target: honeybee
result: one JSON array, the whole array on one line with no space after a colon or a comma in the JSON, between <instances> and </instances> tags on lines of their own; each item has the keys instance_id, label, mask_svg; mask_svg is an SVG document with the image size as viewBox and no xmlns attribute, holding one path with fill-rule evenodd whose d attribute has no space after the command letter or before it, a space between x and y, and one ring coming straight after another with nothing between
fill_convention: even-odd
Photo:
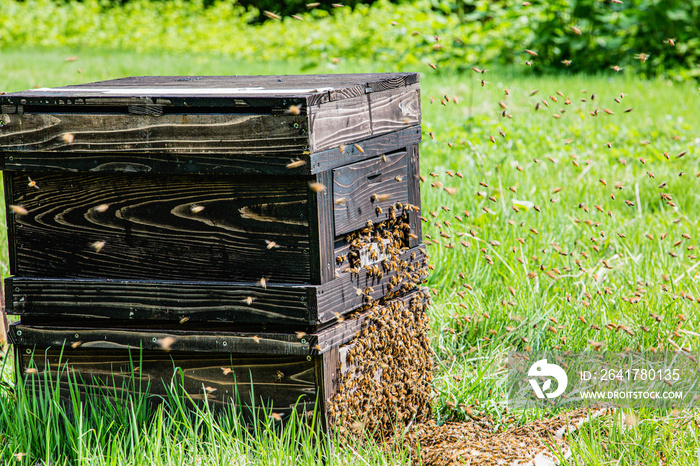
<instances>
[{"instance_id":1,"label":"honeybee","mask_svg":"<svg viewBox=\"0 0 700 466\"><path fill-rule=\"evenodd\" d=\"M323 184L319 182L310 182L309 185L310 189L315 192L318 193L322 192L326 190L326 186Z\"/></svg>"}]
</instances>

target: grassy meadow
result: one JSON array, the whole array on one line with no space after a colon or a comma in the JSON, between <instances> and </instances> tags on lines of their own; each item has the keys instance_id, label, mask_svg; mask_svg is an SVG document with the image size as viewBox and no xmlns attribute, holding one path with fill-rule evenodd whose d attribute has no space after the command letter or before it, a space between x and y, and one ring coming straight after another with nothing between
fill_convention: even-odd
<instances>
[{"instance_id":1,"label":"grassy meadow","mask_svg":"<svg viewBox=\"0 0 700 466\"><path fill-rule=\"evenodd\" d=\"M499 430L553 414L542 411L512 411L505 404L502 361L507 352L552 349L582 351L593 349L647 351L682 349L695 352L700 344L700 228L700 90L693 82L679 83L659 78L648 80L610 70L596 75L537 75L526 65L478 72L440 73L421 63L413 69L422 73L423 140L420 156L425 240L434 270L426 283L433 291L430 338L435 355L434 410L437 422L483 417ZM93 400L62 408L48 386L46 398L29 400L21 387L14 387L12 361L5 358L0 396L0 463L42 465L317 464L326 445L313 431L290 423L280 433L272 421L260 423L255 433L239 426L233 415L217 417L205 410L188 416L175 396L167 400L173 410L150 413L140 404L113 406ZM348 61L309 68L301 62L240 62L220 55L152 54L117 51L9 48L0 52L0 90L8 92L140 75L279 74L392 71L387 64L364 66ZM588 424L569 439L574 455L563 464L598 465L700 464L700 412L681 409L628 412L624 423L620 412L612 412ZM368 440L347 444L338 443L329 459L335 464L411 464L409 453ZM0 260L1 273L8 275L5 245Z\"/></svg>"}]
</instances>

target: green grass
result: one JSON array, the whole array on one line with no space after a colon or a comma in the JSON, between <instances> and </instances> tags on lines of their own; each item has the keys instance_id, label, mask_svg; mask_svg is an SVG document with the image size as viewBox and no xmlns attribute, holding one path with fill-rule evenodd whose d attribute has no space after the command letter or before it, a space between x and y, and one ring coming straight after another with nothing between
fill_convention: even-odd
<instances>
[{"instance_id":1,"label":"green grass","mask_svg":"<svg viewBox=\"0 0 700 466\"><path fill-rule=\"evenodd\" d=\"M432 345L436 355L435 412L439 421L467 417L450 403L472 406L477 414L491 415L500 427L548 415L544 412L508 412L504 404L501 357L511 350L543 349L588 350L591 342L602 342L607 350L681 347L698 351L699 304L698 232L700 152L700 92L693 85L635 79L621 73L590 76L534 76L525 68L438 76L427 69L422 76L424 142L421 146L422 195L425 235L438 241L427 248L435 269L427 284L436 291L431 308ZM129 412L96 418L85 414L69 433L57 434L64 413L54 401L40 406L16 394L18 403L4 392L0 399L2 455L28 451L32 459L58 464L171 464L177 462L201 464L280 464L313 463L318 451L302 428L279 435L266 432L252 438L242 429L214 422L209 412L198 413L191 421L159 411L152 417ZM140 55L132 53L58 49L54 50L5 50L0 56L0 90L14 91L36 86L57 86L132 75L301 73L302 63L245 63L214 55ZM670 464L697 465L699 445L695 411L646 410L635 414L639 421L625 426L613 412L570 438L575 455L570 464L656 464L663 456ZM408 464L406 455L384 452L382 446L369 441L338 450L334 459L340 464ZM381 64L370 69L345 62L302 72L344 72L391 71ZM52 447L39 447L37 440L51 425ZM625 326L630 332L605 328L608 323ZM535 104L544 98L550 105L535 112ZM675 208L659 197L661 192L670 194ZM513 119L501 117L501 101ZM27 423L36 426L33 434L21 427ZM79 60L65 63L64 57L76 54ZM557 90L572 100L567 106ZM530 202L541 210L522 207ZM443 187L456 188L452 196Z\"/></svg>"}]
</instances>

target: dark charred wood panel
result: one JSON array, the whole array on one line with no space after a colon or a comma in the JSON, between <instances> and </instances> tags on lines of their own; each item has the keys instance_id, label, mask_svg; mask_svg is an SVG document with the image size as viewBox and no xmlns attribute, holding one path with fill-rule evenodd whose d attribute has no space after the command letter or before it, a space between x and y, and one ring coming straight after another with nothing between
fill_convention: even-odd
<instances>
[{"instance_id":1,"label":"dark charred wood panel","mask_svg":"<svg viewBox=\"0 0 700 466\"><path fill-rule=\"evenodd\" d=\"M25 384L31 388L33 381L40 382L47 374L60 384L61 395L69 397L68 373L77 378L81 391L97 391L120 400L139 389L154 396L167 396L167 388L173 380L175 368L179 368L174 380L194 400L207 400L215 406L233 401L240 406L271 407L273 412L289 414L293 409L310 405L311 410L316 400L316 379L314 361L308 361L306 357L235 354L176 352L100 349L16 346ZM36 369L37 373L26 373L29 367Z\"/></svg>"},{"instance_id":2,"label":"dark charred wood panel","mask_svg":"<svg viewBox=\"0 0 700 466\"><path fill-rule=\"evenodd\" d=\"M230 332L204 332L180 330L171 330L163 331L155 330L141 331L137 329L119 329L107 327L63 327L28 325L16 323L9 327L13 343L22 346L65 346L87 350L96 348L111 349L151 350L267 354L306 356L310 354L310 347L306 339L299 339L295 333Z\"/></svg>"},{"instance_id":3,"label":"dark charred wood panel","mask_svg":"<svg viewBox=\"0 0 700 466\"><path fill-rule=\"evenodd\" d=\"M70 172L141 172L145 173L206 174L284 175L310 175L310 156L293 147L284 148L280 146L272 153L226 153L222 154L200 153L132 153L106 152L37 152L29 151L0 153L4 160L4 171L47 171ZM303 165L288 168L289 163L303 161Z\"/></svg>"},{"instance_id":4,"label":"dark charred wood panel","mask_svg":"<svg viewBox=\"0 0 700 466\"><path fill-rule=\"evenodd\" d=\"M342 147L337 147L320 152L311 155L311 173L317 173L371 158L387 153L396 151L421 142L422 135L420 126L412 126L410 127L361 141L356 144L345 145Z\"/></svg>"},{"instance_id":5,"label":"dark charred wood panel","mask_svg":"<svg viewBox=\"0 0 700 466\"><path fill-rule=\"evenodd\" d=\"M408 147L408 203L418 208L418 211L412 210L409 214L409 218L410 232L416 236L409 239L409 247L414 247L422 243L422 225L420 207L421 209L420 184L419 149L418 143Z\"/></svg>"},{"instance_id":6,"label":"dark charred wood panel","mask_svg":"<svg viewBox=\"0 0 700 466\"><path fill-rule=\"evenodd\" d=\"M363 228L369 220L376 223L386 220L390 217L390 207L399 202L404 204L408 202L408 164L406 152L391 154L352 164L333 170L333 188L335 231L336 236Z\"/></svg>"},{"instance_id":7,"label":"dark charred wood panel","mask_svg":"<svg viewBox=\"0 0 700 466\"><path fill-rule=\"evenodd\" d=\"M317 174L309 186L309 201L311 249L312 260L311 264L312 284L321 284L334 280L334 247L333 224L334 220L333 213L333 179L331 170Z\"/></svg>"},{"instance_id":8,"label":"dark charred wood panel","mask_svg":"<svg viewBox=\"0 0 700 466\"><path fill-rule=\"evenodd\" d=\"M350 98L341 101L331 102L309 108L309 120L310 146L312 152L317 152L331 148L354 143L370 137L404 129L421 123L419 85L416 84L408 87L393 89Z\"/></svg>"},{"instance_id":9,"label":"dark charred wood panel","mask_svg":"<svg viewBox=\"0 0 700 466\"><path fill-rule=\"evenodd\" d=\"M25 277L232 281L252 281L265 277L268 282L308 283L310 279L308 195L307 178L270 178L254 177L122 174L47 174L31 172L14 172L4 178L11 180L12 192L6 203L21 205L28 211L27 215L12 214L8 218L15 256L11 266L11 274ZM28 186L28 178L37 183L35 187Z\"/></svg>"},{"instance_id":10,"label":"dark charred wood panel","mask_svg":"<svg viewBox=\"0 0 700 466\"><path fill-rule=\"evenodd\" d=\"M151 76L133 77L48 89L36 89L0 96L0 105L14 106L42 104L76 106L98 103L119 105L128 104L157 104L188 107L210 105L210 101L232 100L237 104L244 106L284 105L289 100L305 98L310 105L352 97L362 93L382 91L409 86L419 82L420 75L416 73L367 73L363 74L350 74L255 76Z\"/></svg>"},{"instance_id":11,"label":"dark charred wood panel","mask_svg":"<svg viewBox=\"0 0 700 466\"><path fill-rule=\"evenodd\" d=\"M371 124L373 136L399 130L415 125L421 125L420 93L419 86L420 85L417 84L404 88L393 89L381 92L376 92L369 94L369 99L370 111L372 120Z\"/></svg>"},{"instance_id":12,"label":"dark charred wood panel","mask_svg":"<svg viewBox=\"0 0 700 466\"><path fill-rule=\"evenodd\" d=\"M11 277L4 280L8 296L8 312L15 315L65 319L80 318L168 321L178 322L184 320L190 324L200 322L297 324L303 329L316 315L316 309L309 308L316 291L314 287L298 286L268 286L264 288L258 284L197 282L170 282L123 280L51 279Z\"/></svg>"},{"instance_id":13,"label":"dark charred wood panel","mask_svg":"<svg viewBox=\"0 0 700 466\"><path fill-rule=\"evenodd\" d=\"M123 114L37 113L2 114L3 124L0 128L0 145L7 159L15 152L52 153L70 152L92 154L102 152L114 153L213 154L229 153L234 155L261 156L271 153L301 155L309 146L307 119L306 115L224 114L166 114L162 116ZM107 169L103 163L96 168Z\"/></svg>"}]
</instances>

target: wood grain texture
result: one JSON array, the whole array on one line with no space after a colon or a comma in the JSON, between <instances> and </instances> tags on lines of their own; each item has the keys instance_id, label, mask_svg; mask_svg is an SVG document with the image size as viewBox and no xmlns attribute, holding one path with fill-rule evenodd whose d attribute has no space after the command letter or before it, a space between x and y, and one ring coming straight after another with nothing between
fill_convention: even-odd
<instances>
[{"instance_id":1,"label":"wood grain texture","mask_svg":"<svg viewBox=\"0 0 700 466\"><path fill-rule=\"evenodd\" d=\"M372 134L375 135L383 134L405 128L409 126L421 124L420 92L419 85L415 84L408 87L388 90L369 94L369 100L370 112L372 120Z\"/></svg>"},{"instance_id":2,"label":"wood grain texture","mask_svg":"<svg viewBox=\"0 0 700 466\"><path fill-rule=\"evenodd\" d=\"M174 382L194 400L208 400L213 406L220 406L231 401L240 406L272 407L273 412L288 414L294 409L312 409L316 399L316 379L314 361L308 361L306 357L177 352L119 350L46 347L16 346L23 373L29 366L37 369L37 374L25 374L23 378L28 387L32 388L32 381L40 381L46 375L50 374L54 381L59 381L61 393L65 398L69 396L66 365L82 384L78 387L84 392L96 390L112 398L123 399L130 393L147 391L152 396L167 396L167 388L173 380L175 368L179 368Z\"/></svg>"},{"instance_id":3,"label":"wood grain texture","mask_svg":"<svg viewBox=\"0 0 700 466\"><path fill-rule=\"evenodd\" d=\"M402 151L394 154L388 154L384 157L386 161L379 157L356 163L339 168L333 170L333 188L335 231L335 237L343 234L363 228L369 220L376 223L386 220L390 217L389 207L394 205L398 202L404 204L408 202L408 159L406 152ZM382 208L382 214L377 210Z\"/></svg>"},{"instance_id":4,"label":"wood grain texture","mask_svg":"<svg viewBox=\"0 0 700 466\"><path fill-rule=\"evenodd\" d=\"M257 284L236 283L151 281L127 280L51 279L11 277L4 280L8 299L8 313L16 315L62 319L81 318L166 321L179 322L183 319L190 325L200 322L297 324L301 330L316 319L317 310L311 307L312 298L315 303L316 287L270 285L264 288Z\"/></svg>"},{"instance_id":5,"label":"wood grain texture","mask_svg":"<svg viewBox=\"0 0 700 466\"><path fill-rule=\"evenodd\" d=\"M29 172L5 173L13 189L6 203L25 206L28 215L8 215L10 242L16 248L11 267L11 274L25 277L142 279L224 281L253 281L265 277L269 282L308 283L310 279L308 196L308 184L305 178L257 178L253 177L121 174L49 174ZM37 183L38 189L28 186L28 176ZM95 207L107 204L107 210L101 212ZM95 242L105 242L97 251ZM275 247L268 248L268 241L275 242Z\"/></svg>"},{"instance_id":6,"label":"wood grain texture","mask_svg":"<svg viewBox=\"0 0 700 466\"><path fill-rule=\"evenodd\" d=\"M164 351L177 351L292 355L305 356L310 354L310 347L307 339L300 339L293 333L233 332L205 332L177 330L160 331L156 330L120 329L105 327L64 327L27 325L20 323L10 325L10 333L13 344L23 346L75 346L86 350L96 348Z\"/></svg>"},{"instance_id":7,"label":"wood grain texture","mask_svg":"<svg viewBox=\"0 0 700 466\"><path fill-rule=\"evenodd\" d=\"M311 173L317 173L364 160L376 157L380 155L404 149L407 147L421 142L422 134L420 126L410 126L410 127L388 133L383 135L370 138L357 143L358 148L354 144L348 145L342 148L337 147L320 152L311 154L310 161Z\"/></svg>"},{"instance_id":8,"label":"wood grain texture","mask_svg":"<svg viewBox=\"0 0 700 466\"><path fill-rule=\"evenodd\" d=\"M309 113L310 122L309 131L311 135L310 148L311 152L316 152L365 139L372 136L371 125L371 116L367 98L365 95L340 101L331 102L310 108Z\"/></svg>"},{"instance_id":9,"label":"wood grain texture","mask_svg":"<svg viewBox=\"0 0 700 466\"><path fill-rule=\"evenodd\" d=\"M9 323L7 318L7 314L5 304L5 297L4 293L2 289L0 289L0 351L4 351L6 348L8 343L8 339Z\"/></svg>"},{"instance_id":10,"label":"wood grain texture","mask_svg":"<svg viewBox=\"0 0 700 466\"><path fill-rule=\"evenodd\" d=\"M31 317L33 322L73 322L77 319L93 319L96 325L111 325L107 322L152 322L153 326L171 324L184 329L202 322L229 326L255 325L276 326L293 325L293 331L310 330L351 312L365 304L365 299L357 294L357 288L374 287L373 299L379 299L388 292L386 285L396 273L390 271L380 280L369 276L364 268L357 274L344 273L323 285L294 286L280 286L270 285L264 288L256 284L237 283L86 279L52 279L13 277L4 279L9 313L24 318ZM401 255L400 260L420 263L425 259L419 248L414 248ZM185 324L178 324L182 319L186 319Z\"/></svg>"},{"instance_id":11,"label":"wood grain texture","mask_svg":"<svg viewBox=\"0 0 700 466\"><path fill-rule=\"evenodd\" d=\"M334 280L334 247L333 224L334 220L333 213L333 191L334 187L332 174L329 170L318 174L312 182L323 187L320 191L309 188L309 199L311 250L312 260L311 264L312 284L322 284Z\"/></svg>"},{"instance_id":12,"label":"wood grain texture","mask_svg":"<svg viewBox=\"0 0 700 466\"><path fill-rule=\"evenodd\" d=\"M307 116L252 114L168 114L160 116L147 115L46 113L28 114L2 114L3 124L0 128L0 147L7 158L15 152L30 152L37 153L54 152L93 153L106 152L113 153L212 154L230 153L235 155L260 156L271 153L301 155L309 146ZM71 140L66 134L73 135Z\"/></svg>"},{"instance_id":13,"label":"wood grain texture","mask_svg":"<svg viewBox=\"0 0 700 466\"><path fill-rule=\"evenodd\" d=\"M132 153L106 152L36 152L30 151L0 153L4 161L4 171L47 171L70 172L132 172L188 174L203 174L288 175L310 175L311 157L307 154L303 154L298 148L278 146L273 153L258 154L249 152L216 154L191 153L187 154L173 153ZM291 169L286 166L296 160L303 160L305 164Z\"/></svg>"},{"instance_id":14,"label":"wood grain texture","mask_svg":"<svg viewBox=\"0 0 700 466\"><path fill-rule=\"evenodd\" d=\"M317 152L345 144L352 144L364 139L417 125L421 123L419 85L415 84L410 86L372 93L339 101L326 103L308 108L309 118L310 148L312 153Z\"/></svg>"},{"instance_id":15,"label":"wood grain texture","mask_svg":"<svg viewBox=\"0 0 700 466\"><path fill-rule=\"evenodd\" d=\"M158 104L178 106L191 106L212 105L208 101L229 99L246 106L263 106L264 102L304 98L308 100L308 105L349 98L359 93L374 92L403 87L418 83L420 78L419 73L367 73L361 74L242 76L150 76L132 77L50 89L35 89L0 96L0 105L14 106L23 105L58 105L77 106L89 104ZM224 93L211 92L220 88ZM117 90L110 94L109 89Z\"/></svg>"},{"instance_id":16,"label":"wood grain texture","mask_svg":"<svg viewBox=\"0 0 700 466\"><path fill-rule=\"evenodd\" d=\"M417 237L409 239L409 247L415 247L422 243L422 225L420 207L421 209L420 180L419 151L418 143L408 147L408 203L419 208L418 212L412 210L409 214L409 219L410 231Z\"/></svg>"}]
</instances>

